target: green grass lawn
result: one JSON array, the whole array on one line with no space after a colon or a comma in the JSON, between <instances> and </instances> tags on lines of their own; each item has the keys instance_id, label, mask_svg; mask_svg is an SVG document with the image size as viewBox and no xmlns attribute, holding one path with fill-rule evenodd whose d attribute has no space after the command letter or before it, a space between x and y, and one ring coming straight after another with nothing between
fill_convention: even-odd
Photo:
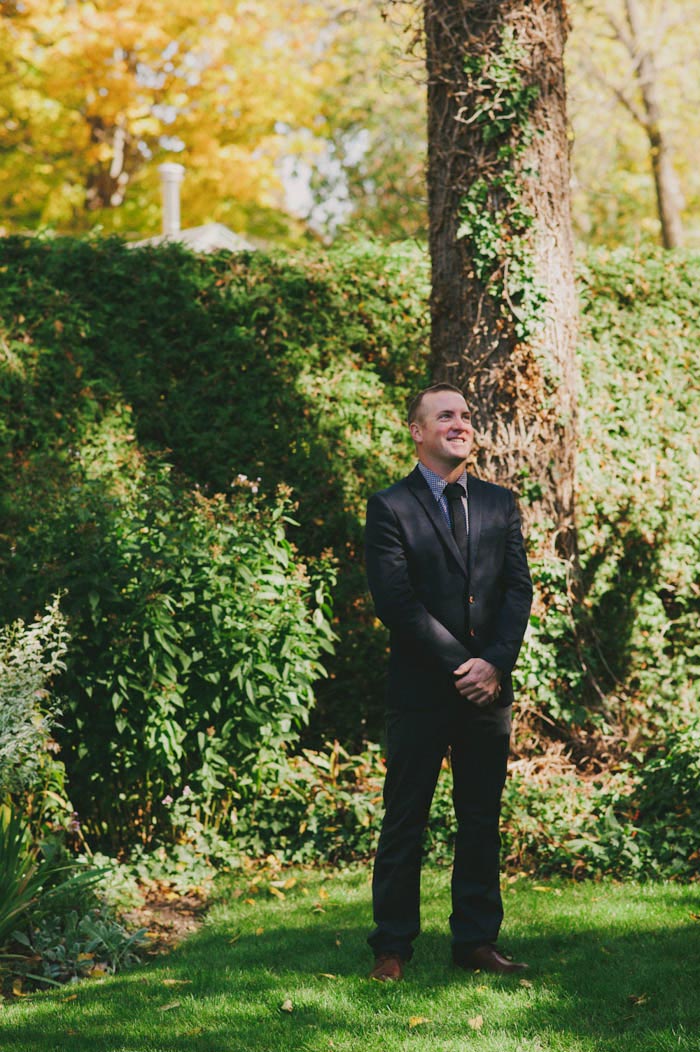
<instances>
[{"instance_id":1,"label":"green grass lawn","mask_svg":"<svg viewBox=\"0 0 700 1052\"><path fill-rule=\"evenodd\" d=\"M263 887L252 893L244 885L224 887L203 928L174 951L130 972L0 1004L0 1050L31 1052L280 1052L295 1050L448 1052L473 1049L489 1052L700 1050L700 885L518 882L505 885L506 919L501 945L532 966L525 981L460 972L449 964L449 872L431 869L423 877L423 931L403 984L381 984L364 978L372 962L365 941L370 922L369 869L357 869L331 875L296 871L296 884L280 900Z\"/></svg>"}]
</instances>

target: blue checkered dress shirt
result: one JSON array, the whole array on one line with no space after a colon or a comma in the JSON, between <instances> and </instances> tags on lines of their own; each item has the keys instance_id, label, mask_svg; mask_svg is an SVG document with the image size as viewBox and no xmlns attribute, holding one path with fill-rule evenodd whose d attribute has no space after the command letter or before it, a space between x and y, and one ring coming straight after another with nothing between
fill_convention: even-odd
<instances>
[{"instance_id":1,"label":"blue checkered dress shirt","mask_svg":"<svg viewBox=\"0 0 700 1052\"><path fill-rule=\"evenodd\" d=\"M452 529L447 498L444 495L444 489L447 484L446 480L427 467L419 461L418 468L428 484L433 495L441 509L448 526ZM468 504L466 495L462 498L467 530L467 536L469 532ZM467 491L467 474L466 469L456 481Z\"/></svg>"}]
</instances>

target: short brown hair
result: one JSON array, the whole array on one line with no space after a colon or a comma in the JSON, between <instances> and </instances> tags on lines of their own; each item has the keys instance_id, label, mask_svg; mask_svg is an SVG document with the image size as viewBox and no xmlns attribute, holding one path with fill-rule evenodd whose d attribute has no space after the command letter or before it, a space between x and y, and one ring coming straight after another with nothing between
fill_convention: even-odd
<instances>
[{"instance_id":1,"label":"short brown hair","mask_svg":"<svg viewBox=\"0 0 700 1052\"><path fill-rule=\"evenodd\" d=\"M421 404L426 395L443 391L450 391L458 394L464 397L463 391L459 388L448 383L438 383L422 390L416 394L410 403L408 409L407 420L409 425L418 418Z\"/></svg>"}]
</instances>

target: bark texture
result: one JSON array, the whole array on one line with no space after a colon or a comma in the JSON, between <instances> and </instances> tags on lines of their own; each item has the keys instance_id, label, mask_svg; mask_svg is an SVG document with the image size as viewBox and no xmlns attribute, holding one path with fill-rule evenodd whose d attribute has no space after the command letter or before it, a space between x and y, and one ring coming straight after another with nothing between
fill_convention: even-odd
<instances>
[{"instance_id":1,"label":"bark texture","mask_svg":"<svg viewBox=\"0 0 700 1052\"><path fill-rule=\"evenodd\" d=\"M432 373L434 381L448 381L463 388L471 404L479 439L477 472L520 491L526 525L545 524L546 541L562 556L575 559L574 491L575 461L576 383L575 362L576 312L569 196L569 147L563 55L568 26L564 0L425 0L428 100L430 247L432 263ZM492 263L495 283L479 271L478 249L469 237L459 236L465 196L479 179L489 187L484 209L489 222L496 222L509 200L504 187L503 150L512 149L511 169L533 224L522 236L530 242L534 279L544 297L538 308L539 326L523 335L523 302L510 297L511 233L505 228L501 256ZM533 88L527 133L504 112L502 122L485 131L483 112L492 104L498 118L498 89L494 87L491 100L473 74L474 56L482 56L484 70L502 45L506 30L517 44L523 85Z\"/></svg>"}]
</instances>

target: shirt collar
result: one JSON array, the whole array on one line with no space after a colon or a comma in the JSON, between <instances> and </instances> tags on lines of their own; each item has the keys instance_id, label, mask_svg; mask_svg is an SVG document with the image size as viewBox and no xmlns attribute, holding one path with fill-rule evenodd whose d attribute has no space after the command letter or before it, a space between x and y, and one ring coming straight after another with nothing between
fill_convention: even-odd
<instances>
[{"instance_id":1,"label":"shirt collar","mask_svg":"<svg viewBox=\"0 0 700 1052\"><path fill-rule=\"evenodd\" d=\"M418 468L425 479L436 501L440 501L442 497L444 489L447 484L446 480L419 461ZM463 486L466 495L467 491L467 471L465 469L459 478L454 480Z\"/></svg>"}]
</instances>

